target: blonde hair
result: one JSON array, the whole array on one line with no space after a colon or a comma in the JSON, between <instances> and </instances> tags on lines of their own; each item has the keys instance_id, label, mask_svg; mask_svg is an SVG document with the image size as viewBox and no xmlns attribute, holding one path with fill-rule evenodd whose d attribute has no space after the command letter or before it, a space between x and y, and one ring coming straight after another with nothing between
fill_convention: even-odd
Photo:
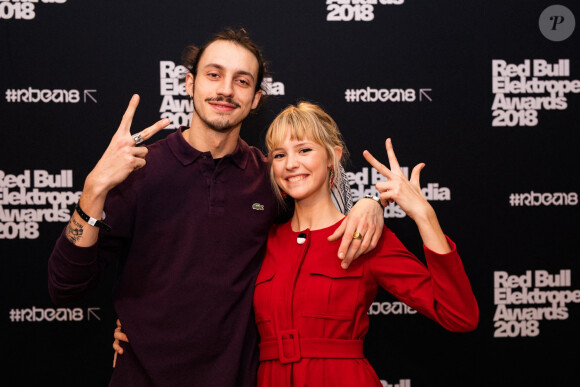
<instances>
[{"instance_id":1,"label":"blonde hair","mask_svg":"<svg viewBox=\"0 0 580 387\"><path fill-rule=\"evenodd\" d=\"M270 162L272 161L272 151L278 147L284 142L289 132L291 140L302 140L307 139L317 143L325 148L328 156L332 162L334 173L334 180L333 185L340 186L341 180L340 165L345 163L348 158L348 151L337 125L333 119L319 106L308 102L299 102L296 106L290 105L277 115L267 131L265 140L268 151ZM275 181L273 171L272 165L270 165L270 176L271 184L275 194L280 201L284 201L281 191ZM337 146L342 148L342 157L337 156L334 149Z\"/></svg>"}]
</instances>

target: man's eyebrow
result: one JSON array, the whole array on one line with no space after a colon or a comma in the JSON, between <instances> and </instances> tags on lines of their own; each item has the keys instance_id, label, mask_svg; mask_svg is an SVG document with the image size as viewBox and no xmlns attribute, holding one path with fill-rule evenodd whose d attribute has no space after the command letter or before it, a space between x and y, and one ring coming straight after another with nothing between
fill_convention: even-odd
<instances>
[{"instance_id":1,"label":"man's eyebrow","mask_svg":"<svg viewBox=\"0 0 580 387\"><path fill-rule=\"evenodd\" d=\"M221 64L210 63L206 65L205 64L204 69L212 67L222 71L225 70L224 66L220 65ZM255 81L255 79L252 73L244 70L239 70L235 72L235 74L240 75L246 75L252 78L252 81Z\"/></svg>"}]
</instances>

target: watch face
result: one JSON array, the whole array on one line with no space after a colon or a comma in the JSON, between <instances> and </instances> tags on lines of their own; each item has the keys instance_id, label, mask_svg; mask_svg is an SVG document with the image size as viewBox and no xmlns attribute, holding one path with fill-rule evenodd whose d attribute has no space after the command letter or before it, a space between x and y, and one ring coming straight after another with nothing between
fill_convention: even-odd
<instances>
[{"instance_id":1,"label":"watch face","mask_svg":"<svg viewBox=\"0 0 580 387\"><path fill-rule=\"evenodd\" d=\"M76 208L75 208L79 216L84 220L90 225L96 227L101 228L107 231L111 231L111 227L103 222L91 217L85 213L84 212L80 207L79 203L77 203ZM103 219L104 221L105 217L105 213L103 212L102 220Z\"/></svg>"}]
</instances>

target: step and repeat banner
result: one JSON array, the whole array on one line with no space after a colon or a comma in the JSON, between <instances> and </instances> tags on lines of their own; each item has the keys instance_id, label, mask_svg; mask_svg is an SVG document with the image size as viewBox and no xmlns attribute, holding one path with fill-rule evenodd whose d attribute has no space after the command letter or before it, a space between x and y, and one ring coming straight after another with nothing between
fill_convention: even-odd
<instances>
[{"instance_id":1,"label":"step and repeat banner","mask_svg":"<svg viewBox=\"0 0 580 387\"><path fill-rule=\"evenodd\" d=\"M132 128L135 132L166 116L172 122L154 141L189 123L193 107L183 88L182 49L190 44L200 44L225 27L245 27L262 49L272 72L265 80L270 94L265 106L243 124L242 138L261 149L268 124L283 107L303 99L321 104L337 122L352 154L347 173L355 201L373 190L382 177L365 162L361 154L366 148L387 164L384 140L391 137L401 166L408 172L419 162L427 163L421 176L423 192L437 212L444 230L457 244L480 307L480 326L472 333L450 333L382 291L369 310L371 325L364 350L384 386L580 386L580 304L579 202L580 34L576 26L580 5L577 1L498 1L486 2L414 0L186 1L0 0L0 258L3 368L0 384L7 386L104 386L110 378L113 353L111 346L116 316L110 297L115 267L108 269L99 287L80 302L62 307L52 304L47 291L47 261L55 240L69 220L87 174L102 154L118 125L132 93L142 96ZM422 258L420 239L414 224L395 203L384 208L385 222L413 252Z\"/></svg>"}]
</instances>

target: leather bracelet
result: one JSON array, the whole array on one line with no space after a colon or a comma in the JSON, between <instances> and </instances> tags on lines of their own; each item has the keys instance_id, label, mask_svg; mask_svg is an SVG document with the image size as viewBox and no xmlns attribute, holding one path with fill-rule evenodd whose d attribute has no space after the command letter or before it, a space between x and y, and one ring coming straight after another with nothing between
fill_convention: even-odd
<instances>
[{"instance_id":1,"label":"leather bracelet","mask_svg":"<svg viewBox=\"0 0 580 387\"><path fill-rule=\"evenodd\" d=\"M374 196L369 193L370 194L366 194L363 198L366 198L371 199L375 201L380 205L383 210L384 208L384 207L381 202L379 196Z\"/></svg>"},{"instance_id":2,"label":"leather bracelet","mask_svg":"<svg viewBox=\"0 0 580 387\"><path fill-rule=\"evenodd\" d=\"M103 229L107 231L111 231L111 227L105 223L92 217L91 217L84 212L80 207L80 200L78 201L76 205L75 209L78 215L85 221L90 225L96 227Z\"/></svg>"}]
</instances>

